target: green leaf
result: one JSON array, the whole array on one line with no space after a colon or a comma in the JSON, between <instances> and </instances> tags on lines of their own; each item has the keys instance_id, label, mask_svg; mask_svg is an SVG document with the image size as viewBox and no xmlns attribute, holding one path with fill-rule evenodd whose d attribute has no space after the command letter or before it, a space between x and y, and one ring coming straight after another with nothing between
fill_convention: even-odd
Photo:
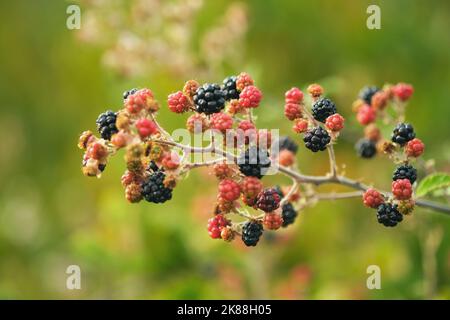
<instances>
[{"instance_id":1,"label":"green leaf","mask_svg":"<svg viewBox=\"0 0 450 320\"><path fill-rule=\"evenodd\" d=\"M420 182L416 190L416 195L419 197L425 196L427 194L436 190L448 187L450 186L450 175L449 175L445 173L435 173L427 176Z\"/></svg>"}]
</instances>

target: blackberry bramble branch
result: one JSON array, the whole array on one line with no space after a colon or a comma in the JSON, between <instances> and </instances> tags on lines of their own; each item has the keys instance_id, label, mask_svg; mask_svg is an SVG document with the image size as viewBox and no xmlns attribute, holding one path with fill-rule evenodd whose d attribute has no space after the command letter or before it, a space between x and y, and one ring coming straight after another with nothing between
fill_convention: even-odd
<instances>
[{"instance_id":1,"label":"blackberry bramble branch","mask_svg":"<svg viewBox=\"0 0 450 320\"><path fill-rule=\"evenodd\" d=\"M126 170L121 179L126 199L133 204L143 200L160 205L176 197L175 187L192 169L209 166L218 180L216 208L211 208L212 217L206 225L211 238L232 241L240 237L245 246L255 246L267 230L278 230L289 226L297 220L300 212L320 201L361 197L365 206L375 209L374 217L380 224L390 227L397 225L418 206L449 214L449 206L417 197L414 192L418 172L411 163L424 152L424 144L416 136L412 125L403 122L403 110L413 91L411 86L404 84L392 86L364 88L353 108L357 115L357 120L365 127L363 140L357 143L357 153L365 158L372 158L378 153L388 154L398 166L394 171L391 192L379 190L343 175L338 170L334 149L345 122L336 105L317 83L307 87L308 100L300 89L294 87L285 93L284 115L292 124L293 137L284 136L279 138L266 129L258 128L252 110L259 108L263 95L248 73L225 78L221 83L200 84L194 80L187 81L182 89L169 95L167 100L168 110L178 114L189 114L185 126L189 135L209 135L210 144L206 146L179 143L155 120L160 107L150 89L131 89L123 94L123 107L116 112L106 111L97 118L99 137L89 130L80 135L78 147L84 151L82 170L86 176L100 177L111 157L121 149L125 151ZM305 175L299 171L295 155L300 151L299 141L303 141L305 148L315 153L327 150L331 170L323 176ZM274 167L292 183L284 186L267 185L264 178ZM336 184L348 187L354 191L338 193L317 193L315 187L325 184ZM377 118L393 126L391 139L383 139ZM395 119L389 118L384 111L391 102L400 116Z\"/></svg>"}]
</instances>

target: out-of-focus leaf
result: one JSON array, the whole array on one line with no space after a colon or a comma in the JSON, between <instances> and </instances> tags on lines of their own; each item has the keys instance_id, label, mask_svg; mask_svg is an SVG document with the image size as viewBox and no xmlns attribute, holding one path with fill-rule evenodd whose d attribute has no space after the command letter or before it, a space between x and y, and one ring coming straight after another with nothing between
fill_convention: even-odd
<instances>
[{"instance_id":1,"label":"out-of-focus leaf","mask_svg":"<svg viewBox=\"0 0 450 320\"><path fill-rule=\"evenodd\" d=\"M416 195L419 197L426 196L424 195L428 194L433 191L448 187L450 186L450 175L449 175L445 173L436 173L429 175L422 180L419 184L416 191Z\"/></svg>"}]
</instances>

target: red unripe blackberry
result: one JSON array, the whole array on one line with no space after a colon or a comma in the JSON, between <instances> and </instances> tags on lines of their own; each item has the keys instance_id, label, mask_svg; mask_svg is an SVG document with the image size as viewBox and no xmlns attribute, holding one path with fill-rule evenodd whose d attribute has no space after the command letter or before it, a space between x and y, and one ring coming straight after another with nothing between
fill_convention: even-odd
<instances>
[{"instance_id":1,"label":"red unripe blackberry","mask_svg":"<svg viewBox=\"0 0 450 320\"><path fill-rule=\"evenodd\" d=\"M250 121L248 120L244 120L239 123L238 128L239 129L243 130L244 132L248 130L252 130L256 129L255 125Z\"/></svg>"},{"instance_id":2,"label":"red unripe blackberry","mask_svg":"<svg viewBox=\"0 0 450 320\"><path fill-rule=\"evenodd\" d=\"M376 111L375 109L370 107L369 105L365 104L358 109L357 115L357 119L359 123L363 125L367 125L370 123L374 122L376 119Z\"/></svg>"},{"instance_id":3,"label":"red unripe blackberry","mask_svg":"<svg viewBox=\"0 0 450 320\"><path fill-rule=\"evenodd\" d=\"M275 230L279 229L282 225L283 224L283 220L280 214L278 213L273 213L267 213L264 215L263 222L264 227L269 230Z\"/></svg>"},{"instance_id":4,"label":"red unripe blackberry","mask_svg":"<svg viewBox=\"0 0 450 320\"><path fill-rule=\"evenodd\" d=\"M342 130L344 127L344 123L345 119L339 114L337 113L335 114L330 116L326 119L325 124L328 129L336 132Z\"/></svg>"},{"instance_id":5,"label":"red unripe blackberry","mask_svg":"<svg viewBox=\"0 0 450 320\"><path fill-rule=\"evenodd\" d=\"M180 164L180 160L179 155L175 152L167 152L163 157L161 161L162 166L166 169L169 170L174 170L178 168Z\"/></svg>"},{"instance_id":6,"label":"red unripe blackberry","mask_svg":"<svg viewBox=\"0 0 450 320\"><path fill-rule=\"evenodd\" d=\"M281 198L276 189L274 188L268 188L263 190L258 194L256 206L265 212L271 212L279 208Z\"/></svg>"},{"instance_id":7,"label":"red unripe blackberry","mask_svg":"<svg viewBox=\"0 0 450 320\"><path fill-rule=\"evenodd\" d=\"M241 112L245 111L245 108L239 104L239 100L238 99L234 99L229 102L229 103L226 110L227 112L233 115Z\"/></svg>"},{"instance_id":8,"label":"red unripe blackberry","mask_svg":"<svg viewBox=\"0 0 450 320\"><path fill-rule=\"evenodd\" d=\"M285 101L288 105L288 103L300 104L303 100L304 96L303 92L299 89L295 87L293 87L285 93Z\"/></svg>"},{"instance_id":9,"label":"red unripe blackberry","mask_svg":"<svg viewBox=\"0 0 450 320\"><path fill-rule=\"evenodd\" d=\"M376 126L377 125L373 123L371 124L370 124L364 128L364 137L368 139L375 142L379 141L381 138L381 133L380 129Z\"/></svg>"},{"instance_id":10,"label":"red unripe blackberry","mask_svg":"<svg viewBox=\"0 0 450 320\"><path fill-rule=\"evenodd\" d=\"M284 113L287 119L291 120L292 121L298 118L301 118L302 114L301 106L299 104L291 103L286 103L284 107Z\"/></svg>"},{"instance_id":11,"label":"red unripe blackberry","mask_svg":"<svg viewBox=\"0 0 450 320\"><path fill-rule=\"evenodd\" d=\"M293 165L295 161L295 154L292 152L288 150L281 150L278 156L278 160L280 165L288 167Z\"/></svg>"},{"instance_id":12,"label":"red unripe blackberry","mask_svg":"<svg viewBox=\"0 0 450 320\"><path fill-rule=\"evenodd\" d=\"M365 206L376 209L380 205L384 202L384 198L381 194L381 193L374 189L370 188L371 189L366 190L364 194L363 195L363 202Z\"/></svg>"},{"instance_id":13,"label":"red unripe blackberry","mask_svg":"<svg viewBox=\"0 0 450 320\"><path fill-rule=\"evenodd\" d=\"M383 110L387 105L387 103L389 99L389 95L387 92L383 91L377 91L372 97L371 101L371 105L374 109L379 110Z\"/></svg>"},{"instance_id":14,"label":"red unripe blackberry","mask_svg":"<svg viewBox=\"0 0 450 320\"><path fill-rule=\"evenodd\" d=\"M394 196L397 200L406 200L411 198L412 194L412 187L411 182L407 179L398 179L400 180L393 181L392 184L392 192Z\"/></svg>"},{"instance_id":15,"label":"red unripe blackberry","mask_svg":"<svg viewBox=\"0 0 450 320\"><path fill-rule=\"evenodd\" d=\"M219 195L217 197L217 213L227 213L231 212L232 209L235 208L236 204L235 201L228 201L224 199Z\"/></svg>"},{"instance_id":16,"label":"red unripe blackberry","mask_svg":"<svg viewBox=\"0 0 450 320\"><path fill-rule=\"evenodd\" d=\"M377 209L377 219L380 224L382 224L387 227L393 227L403 220L403 216L402 215L397 209L397 205L393 205L389 203L382 203Z\"/></svg>"},{"instance_id":17,"label":"red unripe blackberry","mask_svg":"<svg viewBox=\"0 0 450 320\"><path fill-rule=\"evenodd\" d=\"M210 118L210 124L211 128L218 130L223 133L232 128L233 124L233 118L229 115L225 113L219 112L218 113L214 113Z\"/></svg>"},{"instance_id":18,"label":"red unripe blackberry","mask_svg":"<svg viewBox=\"0 0 450 320\"><path fill-rule=\"evenodd\" d=\"M243 195L247 198L256 198L263 188L263 184L262 183L258 178L254 177L246 177L242 180L241 184L241 188Z\"/></svg>"},{"instance_id":19,"label":"red unripe blackberry","mask_svg":"<svg viewBox=\"0 0 450 320\"><path fill-rule=\"evenodd\" d=\"M245 245L248 246L256 246L260 238L263 233L263 228L262 224L258 221L248 221L243 225L242 230L242 239Z\"/></svg>"},{"instance_id":20,"label":"red unripe blackberry","mask_svg":"<svg viewBox=\"0 0 450 320\"><path fill-rule=\"evenodd\" d=\"M403 146L408 142L414 139L415 138L415 134L414 129L412 125L408 123L399 123L394 129L391 138L392 141L399 144L401 146Z\"/></svg>"},{"instance_id":21,"label":"red unripe blackberry","mask_svg":"<svg viewBox=\"0 0 450 320\"><path fill-rule=\"evenodd\" d=\"M312 114L315 120L319 121L323 123L324 123L327 118L332 115L336 113L336 107L334 103L329 99L325 98L321 98L314 102L313 106L312 107Z\"/></svg>"},{"instance_id":22,"label":"red unripe blackberry","mask_svg":"<svg viewBox=\"0 0 450 320\"><path fill-rule=\"evenodd\" d=\"M257 87L252 85L253 86L248 86L243 89L239 96L239 104L245 108L254 108L258 107L260 102L262 98L262 93Z\"/></svg>"},{"instance_id":23,"label":"red unripe blackberry","mask_svg":"<svg viewBox=\"0 0 450 320\"><path fill-rule=\"evenodd\" d=\"M312 84L308 86L307 90L310 95L314 98L316 98L320 97L323 93L324 92L322 87L318 84Z\"/></svg>"},{"instance_id":24,"label":"red unripe blackberry","mask_svg":"<svg viewBox=\"0 0 450 320\"><path fill-rule=\"evenodd\" d=\"M250 75L244 72L243 72L237 76L236 83L236 88L238 91L242 91L245 87L250 86L254 84L254 81Z\"/></svg>"},{"instance_id":25,"label":"red unripe blackberry","mask_svg":"<svg viewBox=\"0 0 450 320\"><path fill-rule=\"evenodd\" d=\"M90 144L86 152L86 157L102 161L107 159L108 153L106 146L99 142L95 142L91 144Z\"/></svg>"},{"instance_id":26,"label":"red unripe blackberry","mask_svg":"<svg viewBox=\"0 0 450 320\"><path fill-rule=\"evenodd\" d=\"M296 119L292 128L294 132L299 133L299 134L302 133L306 132L308 129L308 121L304 119Z\"/></svg>"},{"instance_id":27,"label":"red unripe blackberry","mask_svg":"<svg viewBox=\"0 0 450 320\"><path fill-rule=\"evenodd\" d=\"M393 95L399 99L399 100L404 101L408 100L410 98L414 91L414 89L411 85L404 83L399 83L393 87L392 90Z\"/></svg>"},{"instance_id":28,"label":"red unripe blackberry","mask_svg":"<svg viewBox=\"0 0 450 320\"><path fill-rule=\"evenodd\" d=\"M132 183L126 186L125 191L125 196L127 200L131 203L136 203L141 201L143 197L142 196L142 188L140 184L136 182L132 182Z\"/></svg>"},{"instance_id":29,"label":"red unripe blackberry","mask_svg":"<svg viewBox=\"0 0 450 320\"><path fill-rule=\"evenodd\" d=\"M425 146L421 140L417 138L415 138L410 141L407 144L405 148L405 153L410 157L418 157L424 152Z\"/></svg>"},{"instance_id":30,"label":"red unripe blackberry","mask_svg":"<svg viewBox=\"0 0 450 320\"><path fill-rule=\"evenodd\" d=\"M233 201L238 199L240 195L241 190L239 184L236 182L230 179L223 179L219 184L218 188L220 197L227 201Z\"/></svg>"},{"instance_id":31,"label":"red unripe blackberry","mask_svg":"<svg viewBox=\"0 0 450 320\"><path fill-rule=\"evenodd\" d=\"M208 232L211 238L216 239L222 238L221 237L221 233L222 229L230 225L230 221L225 218L222 214L218 214L208 220L208 224L207 226Z\"/></svg>"},{"instance_id":32,"label":"red unripe blackberry","mask_svg":"<svg viewBox=\"0 0 450 320\"><path fill-rule=\"evenodd\" d=\"M193 80L188 80L185 84L183 88L183 93L188 97L193 98L197 90L200 86L200 85L197 81Z\"/></svg>"},{"instance_id":33,"label":"red unripe blackberry","mask_svg":"<svg viewBox=\"0 0 450 320\"><path fill-rule=\"evenodd\" d=\"M131 113L134 114L139 113L141 110L146 109L154 109L154 97L152 91L148 89L141 89L128 96L125 102L126 109ZM157 110L153 110L151 111L155 111Z\"/></svg>"},{"instance_id":34,"label":"red unripe blackberry","mask_svg":"<svg viewBox=\"0 0 450 320\"><path fill-rule=\"evenodd\" d=\"M187 96L183 94L182 90L177 92L173 93L168 96L168 106L171 111L177 113L182 113L188 111L190 107L190 102Z\"/></svg>"},{"instance_id":35,"label":"red unripe blackberry","mask_svg":"<svg viewBox=\"0 0 450 320\"><path fill-rule=\"evenodd\" d=\"M132 183L136 183L141 184L143 180L143 177L140 175L134 172L128 171L128 169L122 176L121 178L121 182L124 187L125 187L131 184Z\"/></svg>"},{"instance_id":36,"label":"red unripe blackberry","mask_svg":"<svg viewBox=\"0 0 450 320\"><path fill-rule=\"evenodd\" d=\"M146 118L143 118L136 121L135 125L140 136L143 138L147 137L158 132L158 129L154 121L151 120Z\"/></svg>"},{"instance_id":37,"label":"red unripe blackberry","mask_svg":"<svg viewBox=\"0 0 450 320\"><path fill-rule=\"evenodd\" d=\"M200 133L205 131L210 128L209 127L207 119L202 115L197 113L192 115L187 119L186 126L186 128L192 133Z\"/></svg>"},{"instance_id":38,"label":"red unripe blackberry","mask_svg":"<svg viewBox=\"0 0 450 320\"><path fill-rule=\"evenodd\" d=\"M213 169L214 173L217 178L221 180L224 179L233 175L233 170L228 164L224 163L216 163L218 164L214 164Z\"/></svg>"}]
</instances>

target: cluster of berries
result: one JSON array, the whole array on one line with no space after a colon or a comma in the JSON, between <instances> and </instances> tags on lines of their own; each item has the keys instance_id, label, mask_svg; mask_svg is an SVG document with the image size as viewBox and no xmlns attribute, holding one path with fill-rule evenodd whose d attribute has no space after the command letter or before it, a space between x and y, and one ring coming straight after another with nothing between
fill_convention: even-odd
<instances>
[{"instance_id":1,"label":"cluster of berries","mask_svg":"<svg viewBox=\"0 0 450 320\"><path fill-rule=\"evenodd\" d=\"M385 201L385 197L378 191L372 188L368 189L363 195L363 201L365 206L372 208L377 209L377 216L378 222L386 226L393 227L403 220L403 215L410 215L414 209L415 203L413 199L413 185L417 178L417 171L411 164L400 164L393 173L392 192L392 196L385 195L388 197L388 201Z\"/></svg>"},{"instance_id":2,"label":"cluster of berries","mask_svg":"<svg viewBox=\"0 0 450 320\"><path fill-rule=\"evenodd\" d=\"M78 146L85 151L82 165L83 173L87 176L95 176L100 177L101 173L105 168L109 157L116 153L120 149L125 149L125 158L127 169L121 180L122 184L125 189L125 198L132 203L136 203L144 199L149 202L162 203L172 198L172 190L176 183L179 160L178 155L165 145L152 141L161 137L161 133L153 117L154 113L159 110L159 104L154 98L152 91L148 89L131 89L123 94L123 108L117 112L107 111L99 115L96 123L100 137L95 136L91 131L86 131L81 134Z\"/></svg>"},{"instance_id":3,"label":"cluster of berries","mask_svg":"<svg viewBox=\"0 0 450 320\"><path fill-rule=\"evenodd\" d=\"M207 227L210 237L214 239L222 239L226 241L231 241L235 239L236 235L240 235L243 242L246 246L256 246L265 229L266 230L276 230L282 227L286 227L294 222L298 214L295 208L296 204L301 197L298 191L290 193L288 198L282 201L288 194L278 186L265 188L261 180L262 176L249 175L241 172L238 167L232 164L218 163L213 166L213 171L215 175L219 180L216 209L214 217L209 219ZM233 214L242 216L247 219L242 222L234 222L229 216ZM251 215L246 208L262 213L258 215ZM242 213L244 208L245 214Z\"/></svg>"},{"instance_id":4,"label":"cluster of berries","mask_svg":"<svg viewBox=\"0 0 450 320\"><path fill-rule=\"evenodd\" d=\"M353 103L353 110L356 114L356 118L359 123L364 126L364 137L358 141L355 146L358 155L363 158L372 158L379 152L393 154L396 150L396 146L405 146L405 152L408 157L418 157L423 151L423 144L419 139L415 139L414 130L410 124L403 123L403 114L407 103L414 91L411 85L403 83L399 83L395 85L387 85L380 89L374 86L365 87L360 91L358 100ZM397 114L400 123L395 127L390 141L387 139L383 139L380 128L383 123L390 124L393 120L387 109L390 104L392 105L394 110ZM378 119L382 120L377 123Z\"/></svg>"},{"instance_id":5,"label":"cluster of berries","mask_svg":"<svg viewBox=\"0 0 450 320\"><path fill-rule=\"evenodd\" d=\"M308 111L305 105L303 92L299 89L294 87L285 93L285 104L284 113L287 119L294 122L292 129L296 133L303 134L303 140L307 148L314 152L324 151L329 143L337 138L338 134L344 128L344 118L338 113L334 102L327 98L322 97L323 93L323 88L317 84L313 84L306 88L312 100L311 112Z\"/></svg>"}]
</instances>

